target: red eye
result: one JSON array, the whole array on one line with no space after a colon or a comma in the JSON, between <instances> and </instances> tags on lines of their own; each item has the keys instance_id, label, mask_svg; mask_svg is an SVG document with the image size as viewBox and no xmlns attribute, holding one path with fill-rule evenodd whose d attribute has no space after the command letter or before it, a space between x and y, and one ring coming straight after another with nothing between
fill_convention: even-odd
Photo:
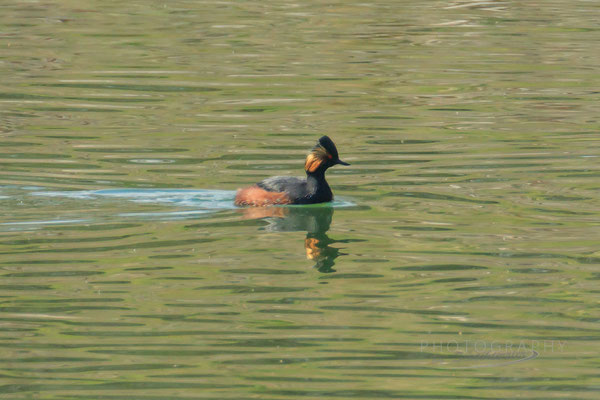
<instances>
[{"instance_id":1,"label":"red eye","mask_svg":"<svg viewBox=\"0 0 600 400\"><path fill-rule=\"evenodd\" d=\"M327 154L328 158L331 159L332 159L332 155L331 154Z\"/></svg>"}]
</instances>

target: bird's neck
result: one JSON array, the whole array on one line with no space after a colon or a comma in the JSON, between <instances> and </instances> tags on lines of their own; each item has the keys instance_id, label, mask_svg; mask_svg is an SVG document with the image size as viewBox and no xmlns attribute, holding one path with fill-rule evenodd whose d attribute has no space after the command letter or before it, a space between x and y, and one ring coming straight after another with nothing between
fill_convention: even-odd
<instances>
[{"instance_id":1,"label":"bird's neck","mask_svg":"<svg viewBox=\"0 0 600 400\"><path fill-rule=\"evenodd\" d=\"M326 198L329 202L332 198L332 193L330 188L325 178L325 170L318 170L314 172L307 172L307 182L309 191L314 193L314 195L320 198Z\"/></svg>"}]
</instances>

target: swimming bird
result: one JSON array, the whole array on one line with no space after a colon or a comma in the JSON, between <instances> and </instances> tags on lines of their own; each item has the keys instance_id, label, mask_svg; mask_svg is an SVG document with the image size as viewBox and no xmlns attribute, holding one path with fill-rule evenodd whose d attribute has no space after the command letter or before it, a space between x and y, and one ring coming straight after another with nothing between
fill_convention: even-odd
<instances>
[{"instance_id":1,"label":"swimming bird","mask_svg":"<svg viewBox=\"0 0 600 400\"><path fill-rule=\"evenodd\" d=\"M264 206L280 204L310 204L328 202L333 201L333 194L325 178L325 173L327 169L335 165L351 165L340 160L336 146L328 136L322 136L306 157L305 166L306 178L302 178L286 176L277 176L268 178L252 186L238 190L235 199L234 204L238 206Z\"/></svg>"}]
</instances>

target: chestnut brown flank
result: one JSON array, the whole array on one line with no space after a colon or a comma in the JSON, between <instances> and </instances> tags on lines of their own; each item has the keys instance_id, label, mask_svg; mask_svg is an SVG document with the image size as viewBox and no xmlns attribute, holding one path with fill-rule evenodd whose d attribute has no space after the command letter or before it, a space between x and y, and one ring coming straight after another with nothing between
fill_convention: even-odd
<instances>
[{"instance_id":1,"label":"chestnut brown flank","mask_svg":"<svg viewBox=\"0 0 600 400\"><path fill-rule=\"evenodd\" d=\"M257 186L252 186L247 188L241 189L237 192L234 203L237 206L263 206L281 204L291 204L292 202L288 195L284 192L271 192L263 189Z\"/></svg>"}]
</instances>

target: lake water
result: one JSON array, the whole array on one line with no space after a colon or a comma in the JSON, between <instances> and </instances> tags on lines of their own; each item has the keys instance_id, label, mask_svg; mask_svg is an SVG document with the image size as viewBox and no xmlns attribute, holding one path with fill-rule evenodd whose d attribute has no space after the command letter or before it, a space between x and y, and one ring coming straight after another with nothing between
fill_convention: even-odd
<instances>
[{"instance_id":1,"label":"lake water","mask_svg":"<svg viewBox=\"0 0 600 400\"><path fill-rule=\"evenodd\" d=\"M0 8L0 399L404 399L596 399L600 390L600 248L600 146L599 127L600 3L593 1L453 1L307 2L149 1L121 2L6 0ZM231 204L236 189L275 174L301 175L306 152L323 133L332 136L349 167L335 167L327 173L336 198L333 205L238 210Z\"/></svg>"}]
</instances>

